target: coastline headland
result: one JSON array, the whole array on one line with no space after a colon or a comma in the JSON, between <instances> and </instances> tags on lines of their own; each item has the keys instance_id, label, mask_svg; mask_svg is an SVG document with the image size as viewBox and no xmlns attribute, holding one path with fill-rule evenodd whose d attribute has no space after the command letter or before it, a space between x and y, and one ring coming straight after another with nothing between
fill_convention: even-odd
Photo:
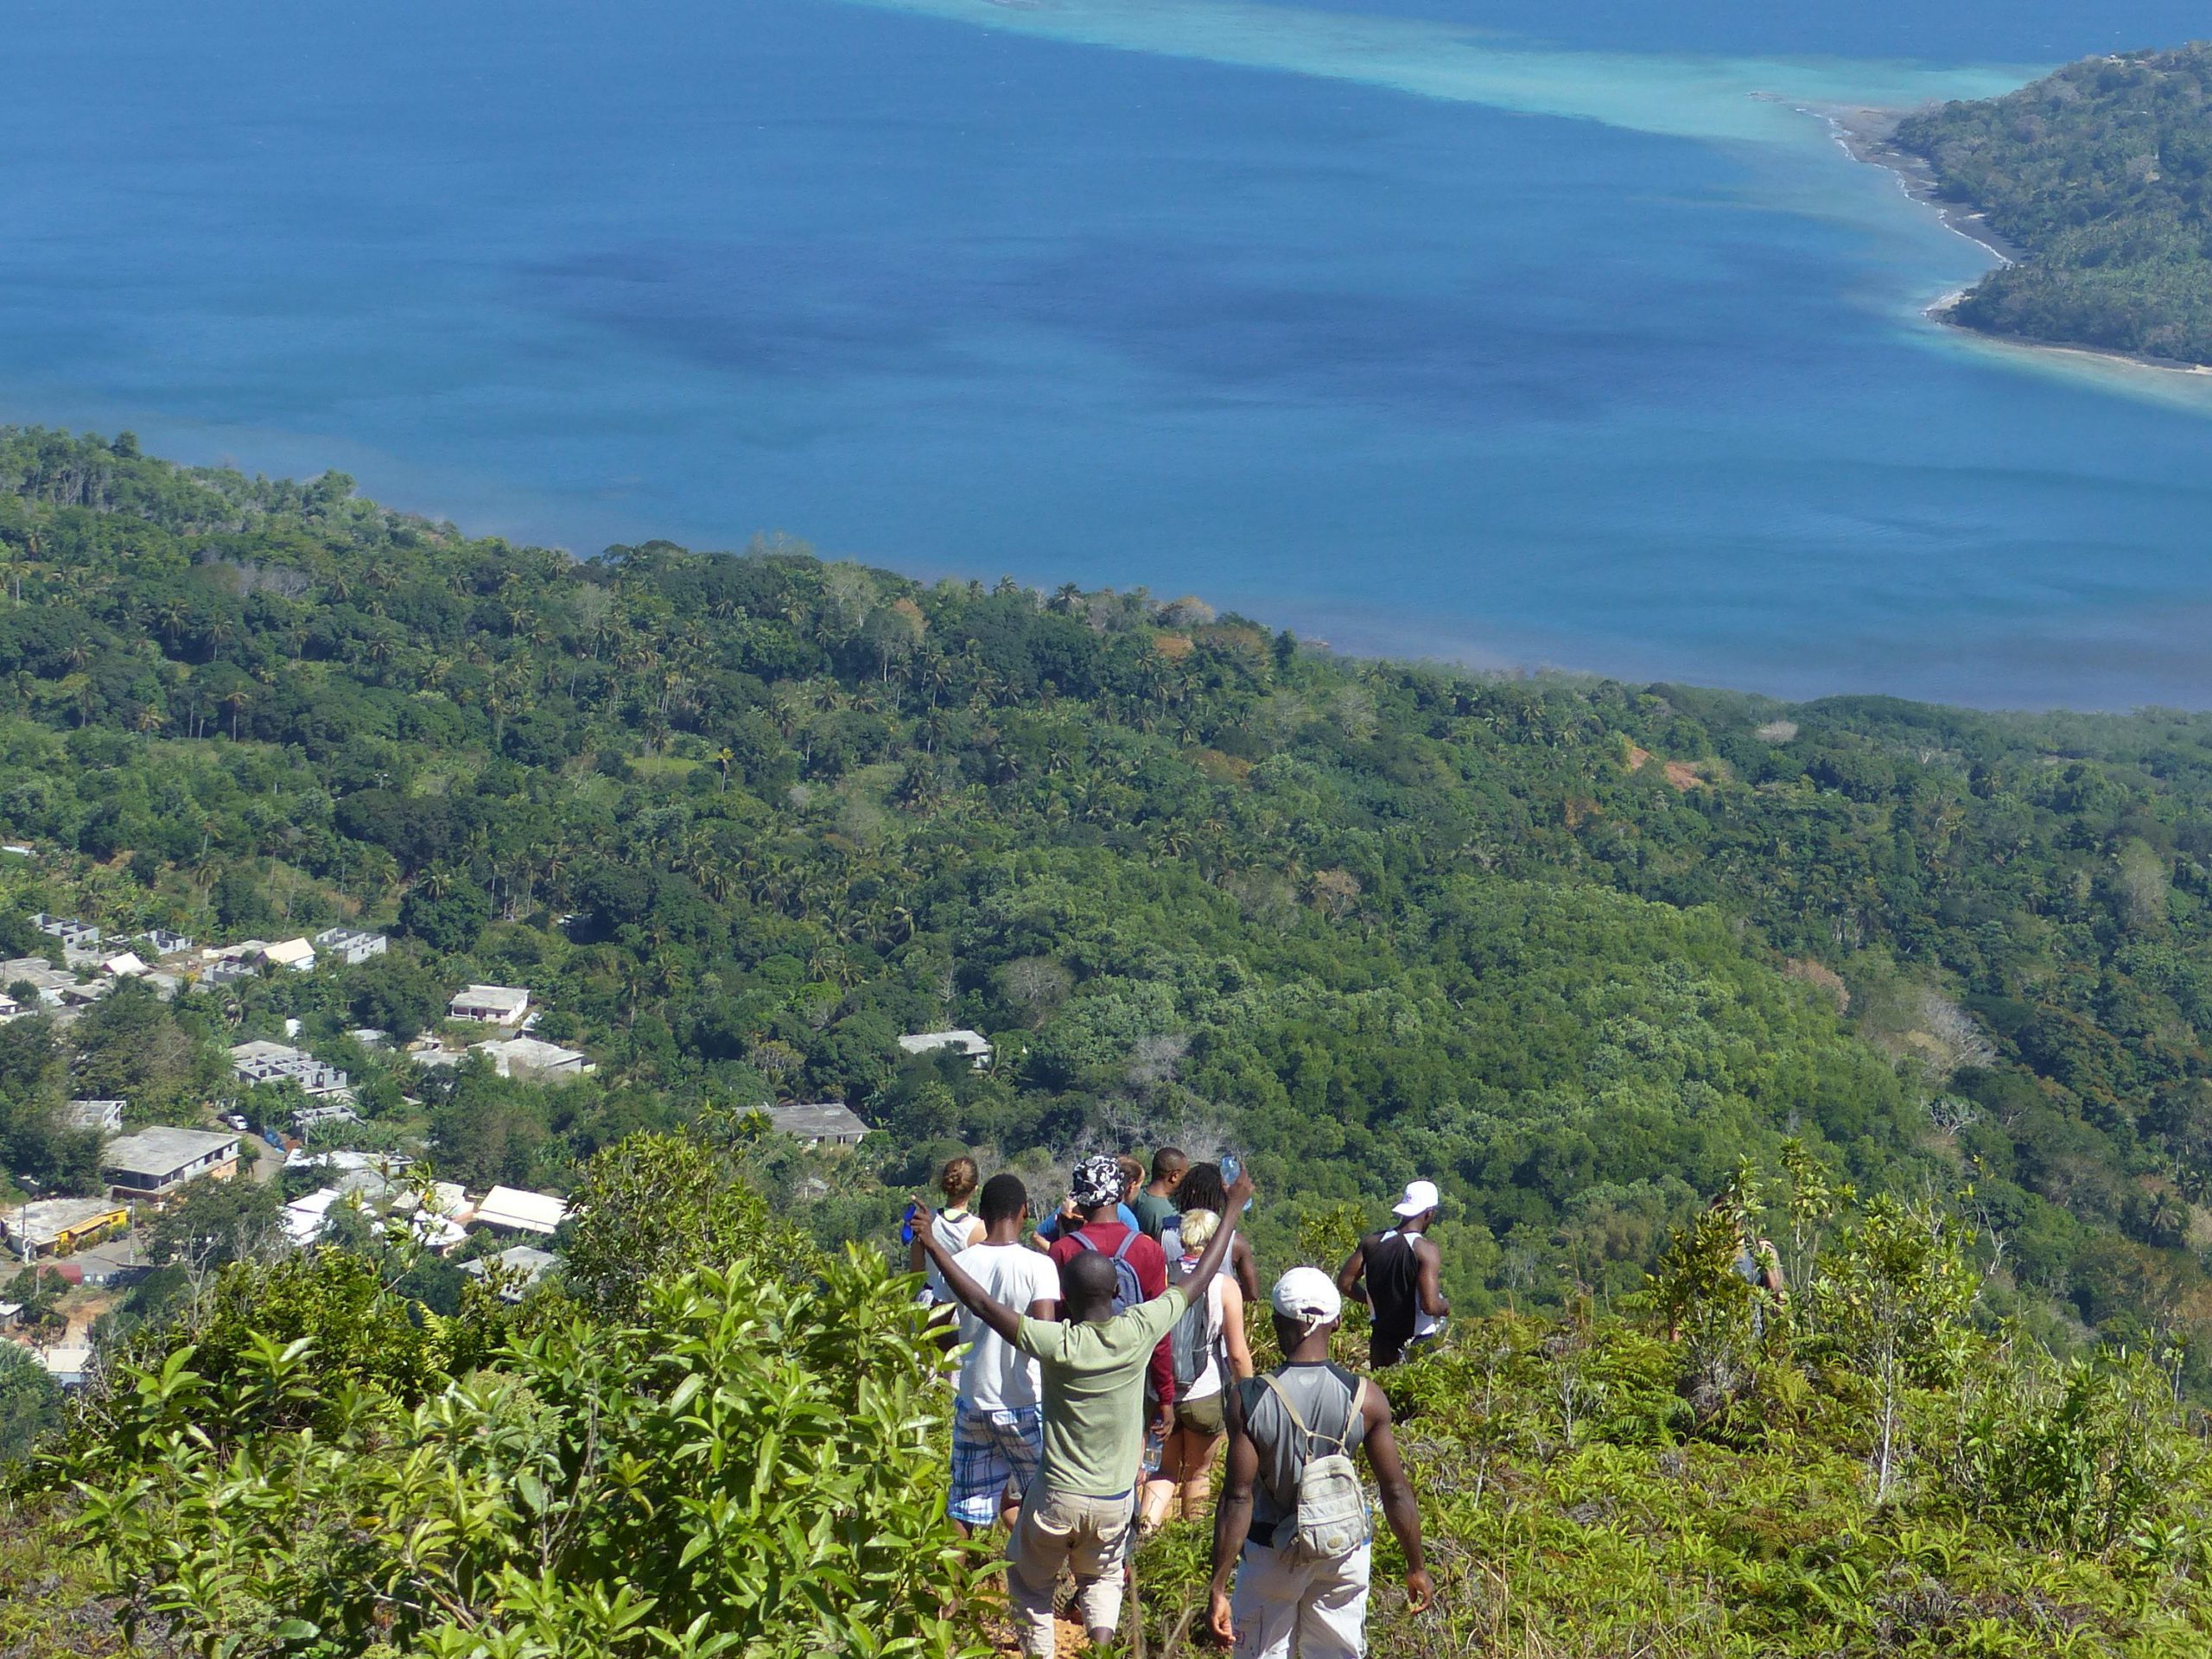
<instances>
[{"instance_id":1,"label":"coastline headland","mask_svg":"<svg viewBox=\"0 0 2212 1659\"><path fill-rule=\"evenodd\" d=\"M1895 143L1896 128L1911 111L1869 105L1801 104L1796 107L1826 123L1839 148L1853 161L1888 170L1907 197L1933 212L1945 228L1986 251L1999 267L2018 263L2025 254L1990 226L1985 212L1945 197L1936 172L1927 159ZM1956 308L1970 290L1963 287L1948 292L1924 308L1922 314L1932 322L1983 340L2057 359L2125 365L2195 378L2212 375L2212 367L2152 355L2050 342L1974 328L1957 320Z\"/></svg>"}]
</instances>

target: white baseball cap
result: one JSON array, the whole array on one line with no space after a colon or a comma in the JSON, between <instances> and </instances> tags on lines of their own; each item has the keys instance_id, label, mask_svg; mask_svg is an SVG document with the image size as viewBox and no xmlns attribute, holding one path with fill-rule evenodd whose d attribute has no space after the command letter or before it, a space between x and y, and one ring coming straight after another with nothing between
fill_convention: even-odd
<instances>
[{"instance_id":1,"label":"white baseball cap","mask_svg":"<svg viewBox=\"0 0 2212 1659\"><path fill-rule=\"evenodd\" d=\"M1440 1207L1440 1197L1438 1187L1432 1182L1421 1179L1408 1183L1401 1201L1395 1206L1394 1213L1402 1218L1409 1218Z\"/></svg>"},{"instance_id":2,"label":"white baseball cap","mask_svg":"<svg viewBox=\"0 0 2212 1659\"><path fill-rule=\"evenodd\" d=\"M1343 1300L1337 1286L1328 1274L1316 1268L1303 1266L1288 1270L1274 1284L1270 1302L1275 1313L1312 1329L1340 1318Z\"/></svg>"}]
</instances>

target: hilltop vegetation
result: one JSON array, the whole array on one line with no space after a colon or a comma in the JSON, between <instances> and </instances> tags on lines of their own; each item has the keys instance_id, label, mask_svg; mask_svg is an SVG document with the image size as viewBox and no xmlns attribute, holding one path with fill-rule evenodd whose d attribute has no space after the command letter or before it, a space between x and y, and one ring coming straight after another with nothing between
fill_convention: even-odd
<instances>
[{"instance_id":1,"label":"hilltop vegetation","mask_svg":"<svg viewBox=\"0 0 2212 1659\"><path fill-rule=\"evenodd\" d=\"M29 1656L219 1654L241 1659L880 1656L973 1659L1005 1646L988 1540L965 1547L943 1519L946 1394L927 1379L947 1362L880 1254L818 1255L779 1224L747 1185L741 1141L639 1135L593 1161L567 1279L511 1308L480 1291L442 1318L386 1288L404 1244L234 1265L174 1323L145 1335L17 1485L0 1531L0 1651ZM1803 1251L1797 1303L1755 1316L1751 1287L1734 1274L1734 1214L1681 1230L1630 1315L1499 1316L1459 1324L1448 1347L1388 1376L1440 1593L1430 1614L1407 1617L1388 1538L1379 1546L1373 1652L1523 1659L1647 1651L1692 1656L2195 1656L2212 1632L2212 1499L2200 1421L2175 1405L2171 1376L2138 1354L2063 1366L2010 1331L1975 1332L1973 1238L1940 1209L1878 1198L1859 1207L1800 1161L1783 1179L1739 1174L1732 1204ZM1206 1575L1208 1523L1174 1522L1135 1560L1146 1652L1185 1654ZM1346 1241L1317 1224L1298 1248L1325 1259ZM683 1250L640 1249L636 1241L673 1219Z\"/></svg>"},{"instance_id":2,"label":"hilltop vegetation","mask_svg":"<svg viewBox=\"0 0 2212 1659\"><path fill-rule=\"evenodd\" d=\"M1955 321L1991 333L2197 363L2212 361L2212 204L2207 197L2212 184L2212 47L2199 42L2177 49L2086 60L2001 99L1948 105L1904 119L1895 142L1930 162L1946 195L1986 211L1990 227L2025 256L1982 278L1950 313Z\"/></svg>"},{"instance_id":3,"label":"hilltop vegetation","mask_svg":"<svg viewBox=\"0 0 2212 1659\"><path fill-rule=\"evenodd\" d=\"M2212 1191L2212 719L1999 716L1862 698L1784 707L1735 695L1341 661L1192 600L912 581L770 544L732 558L650 543L579 563L408 518L356 499L342 477L290 486L164 465L118 442L16 430L0 439L0 834L41 854L0 863L0 917L44 909L221 938L356 919L397 930L391 957L160 1003L121 993L59 1043L24 1020L0 1045L52 1044L0 1077L0 1128L13 1171L64 1185L85 1176L54 1113L92 1065L144 1116L192 1116L219 1044L291 1019L362 1083L360 1144L424 1150L448 1178L567 1188L597 1148L780 1099L846 1098L882 1132L828 1180L819 1158L764 1147L751 1165L772 1199L822 1243L885 1236L908 1185L954 1147L1029 1170L1041 1201L1074 1150L1160 1143L1247 1153L1272 1195L1255 1225L1264 1253L1287 1256L1300 1225L1431 1173L1446 1192L1449 1287L1466 1311L1613 1298L1637 1286L1672 1222L1786 1138L1866 1191L1967 1187L1993 1277L1985 1305L2069 1351L2103 1339L2188 1354L2205 1313L2201 1201ZM587 1047L600 1071L559 1090L363 1050L344 1033L365 1023L407 1035L471 980L526 984L549 1010L539 1034ZM898 1034L954 1024L988 1032L1001 1063L900 1055Z\"/></svg>"}]
</instances>

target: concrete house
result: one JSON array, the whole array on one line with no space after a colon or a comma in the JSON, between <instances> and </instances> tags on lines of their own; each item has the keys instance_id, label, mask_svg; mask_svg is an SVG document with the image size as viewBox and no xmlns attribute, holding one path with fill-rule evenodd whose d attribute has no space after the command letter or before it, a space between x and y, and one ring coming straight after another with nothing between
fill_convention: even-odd
<instances>
[{"instance_id":1,"label":"concrete house","mask_svg":"<svg viewBox=\"0 0 2212 1659\"><path fill-rule=\"evenodd\" d=\"M130 1217L128 1206L104 1198L51 1198L0 1211L0 1230L16 1256L25 1261L56 1255L66 1255L113 1230L128 1229Z\"/></svg>"},{"instance_id":2,"label":"concrete house","mask_svg":"<svg viewBox=\"0 0 2212 1659\"><path fill-rule=\"evenodd\" d=\"M127 1102L122 1099L88 1099L71 1100L67 1106L66 1121L71 1129L78 1131L93 1131L104 1134L119 1134Z\"/></svg>"},{"instance_id":3,"label":"concrete house","mask_svg":"<svg viewBox=\"0 0 2212 1659\"><path fill-rule=\"evenodd\" d=\"M234 1073L243 1081L254 1085L288 1080L297 1083L310 1096L334 1095L349 1088L348 1074L340 1069L314 1058L296 1047L264 1039L237 1044L230 1050Z\"/></svg>"},{"instance_id":4,"label":"concrete house","mask_svg":"<svg viewBox=\"0 0 2212 1659\"><path fill-rule=\"evenodd\" d=\"M988 1068L993 1055L993 1046L981 1034L972 1030L960 1028L903 1036L898 1039L899 1048L907 1055L916 1055L952 1048L969 1058L976 1070Z\"/></svg>"},{"instance_id":5,"label":"concrete house","mask_svg":"<svg viewBox=\"0 0 2212 1659\"><path fill-rule=\"evenodd\" d=\"M147 1128L111 1142L102 1154L102 1175L116 1197L166 1198L189 1181L203 1177L228 1179L237 1173L240 1139L236 1134L161 1127Z\"/></svg>"},{"instance_id":6,"label":"concrete house","mask_svg":"<svg viewBox=\"0 0 2212 1659\"><path fill-rule=\"evenodd\" d=\"M388 940L385 935L354 929L338 927L327 930L315 935L313 942L318 952L334 958L345 965L356 965L388 951Z\"/></svg>"},{"instance_id":7,"label":"concrete house","mask_svg":"<svg viewBox=\"0 0 2212 1659\"><path fill-rule=\"evenodd\" d=\"M149 947L157 957L176 955L190 951L194 948L194 941L189 937L165 929L153 928L137 936L137 940Z\"/></svg>"},{"instance_id":8,"label":"concrete house","mask_svg":"<svg viewBox=\"0 0 2212 1659\"><path fill-rule=\"evenodd\" d=\"M101 932L97 926L72 918L57 917L41 912L32 916L33 925L42 933L60 939L67 950L92 950L100 943Z\"/></svg>"},{"instance_id":9,"label":"concrete house","mask_svg":"<svg viewBox=\"0 0 2212 1659\"><path fill-rule=\"evenodd\" d=\"M480 1044L474 1051L490 1058L499 1076L546 1082L570 1081L596 1070L582 1052L532 1037L520 1036Z\"/></svg>"},{"instance_id":10,"label":"concrete house","mask_svg":"<svg viewBox=\"0 0 2212 1659\"><path fill-rule=\"evenodd\" d=\"M869 1131L868 1126L842 1102L770 1106L765 1109L774 1129L812 1147L848 1147L858 1145Z\"/></svg>"},{"instance_id":11,"label":"concrete house","mask_svg":"<svg viewBox=\"0 0 2212 1659\"><path fill-rule=\"evenodd\" d=\"M474 984L464 987L451 998L448 1015L454 1020L472 1020L518 1029L528 1016L531 993L521 988Z\"/></svg>"}]
</instances>

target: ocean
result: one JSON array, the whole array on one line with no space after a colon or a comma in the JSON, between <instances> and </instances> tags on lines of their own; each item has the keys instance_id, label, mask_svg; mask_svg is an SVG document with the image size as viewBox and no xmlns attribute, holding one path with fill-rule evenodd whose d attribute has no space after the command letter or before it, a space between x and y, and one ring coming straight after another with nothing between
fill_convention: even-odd
<instances>
[{"instance_id":1,"label":"ocean","mask_svg":"<svg viewBox=\"0 0 2212 1659\"><path fill-rule=\"evenodd\" d=\"M669 0L618 8L573 0L376 0L315 9L251 0L81 6L17 0L1 48L12 94L0 107L0 419L136 433L149 450L271 473L344 469L381 500L581 554L654 536L725 549L766 531L912 573L1189 593L1344 649L1738 686L1793 696L1868 690L1993 706L2212 706L2212 376L2202 381L1988 345L1928 324L1923 309L1980 273L1986 256L1835 145L1821 107L1986 94L2076 55L2187 39L2195 9L2155 0L1787 8L1745 1L1341 0L1325 10L1194 0Z\"/></svg>"}]
</instances>

